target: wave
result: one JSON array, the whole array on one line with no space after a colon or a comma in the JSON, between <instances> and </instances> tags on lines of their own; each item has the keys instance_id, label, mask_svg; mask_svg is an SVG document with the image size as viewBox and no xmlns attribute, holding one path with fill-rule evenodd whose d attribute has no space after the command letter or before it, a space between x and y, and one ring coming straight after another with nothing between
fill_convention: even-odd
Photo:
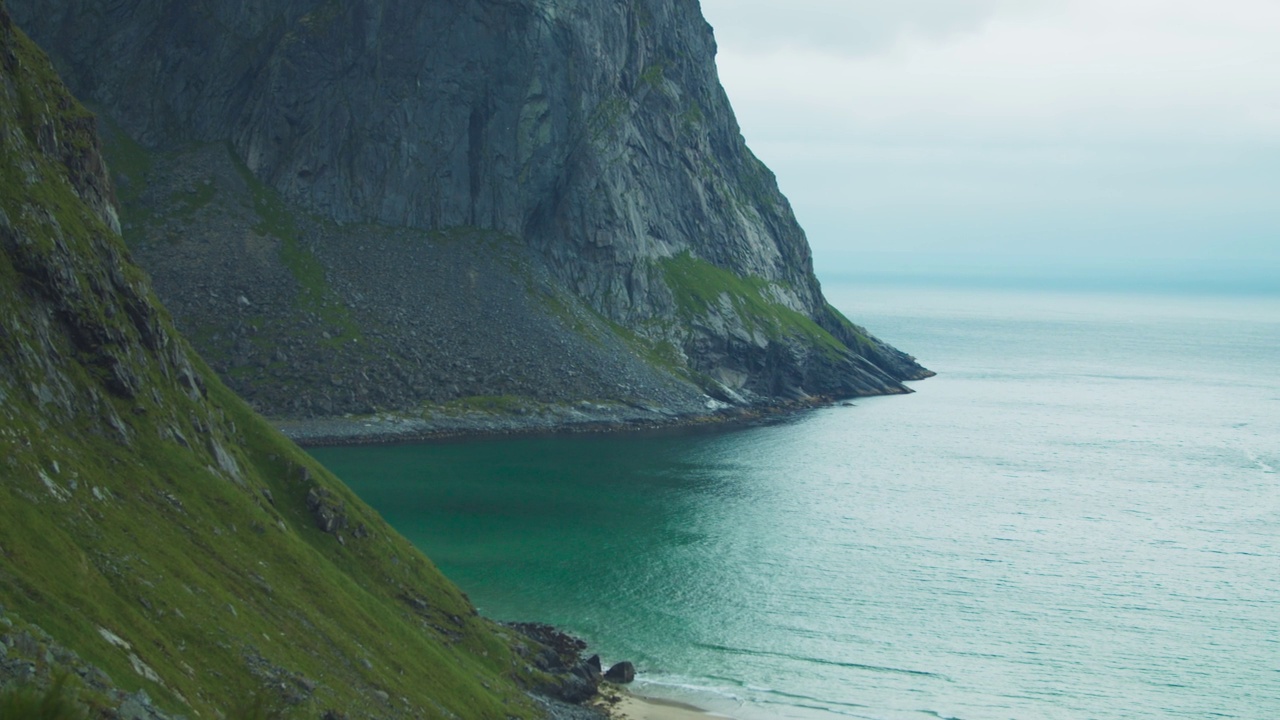
<instances>
[{"instance_id":1,"label":"wave","mask_svg":"<svg viewBox=\"0 0 1280 720\"><path fill-rule=\"evenodd\" d=\"M1270 474L1274 474L1277 472L1275 467L1267 462L1256 453L1251 450L1246 449L1245 454L1249 461L1258 467L1263 473Z\"/></svg>"},{"instance_id":2,"label":"wave","mask_svg":"<svg viewBox=\"0 0 1280 720\"><path fill-rule=\"evenodd\" d=\"M637 681L636 689L644 693L652 692L654 696L674 700L683 701L708 710L715 715L717 711L734 712L749 708L767 712L771 718L777 713L779 708L818 711L827 716L855 718L862 720L879 720L879 716L865 714L873 708L862 704L839 701L779 690L774 688L743 684L728 678L713 678L738 685L745 693L740 693L725 687L712 687L681 677L673 676L655 678L651 676Z\"/></svg>"},{"instance_id":3,"label":"wave","mask_svg":"<svg viewBox=\"0 0 1280 720\"><path fill-rule=\"evenodd\" d=\"M899 674L940 679L949 682L950 678L940 674L928 671L873 665L853 662L832 660L824 658L810 657L764 650L758 650L703 643L693 643L697 647L735 654L757 657L772 657L806 663L839 667L883 673Z\"/></svg>"}]
</instances>

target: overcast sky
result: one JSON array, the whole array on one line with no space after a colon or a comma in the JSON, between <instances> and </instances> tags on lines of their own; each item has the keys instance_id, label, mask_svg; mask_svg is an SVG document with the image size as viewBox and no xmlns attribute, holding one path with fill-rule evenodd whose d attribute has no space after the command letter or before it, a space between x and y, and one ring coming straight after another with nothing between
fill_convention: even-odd
<instances>
[{"instance_id":1,"label":"overcast sky","mask_svg":"<svg viewBox=\"0 0 1280 720\"><path fill-rule=\"evenodd\" d=\"M701 0L705 15L716 31L720 74L750 147L775 171L815 249L820 271L829 275L861 269L1006 266L1065 272L1180 272L1186 269L1280 279L1280 0L767 0Z\"/></svg>"}]
</instances>

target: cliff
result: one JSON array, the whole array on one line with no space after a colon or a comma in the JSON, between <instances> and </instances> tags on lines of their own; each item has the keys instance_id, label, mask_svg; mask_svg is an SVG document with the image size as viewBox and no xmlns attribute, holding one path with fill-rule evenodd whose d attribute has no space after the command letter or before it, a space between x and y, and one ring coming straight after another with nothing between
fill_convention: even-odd
<instances>
[{"instance_id":1,"label":"cliff","mask_svg":"<svg viewBox=\"0 0 1280 720\"><path fill-rule=\"evenodd\" d=\"M14 25L0 1L0 401L0 686L13 682L41 684L60 672L72 675L93 718L264 717L264 706L281 706L293 716L336 718L499 718L544 716L547 706L526 694L526 688L580 696L580 682L543 672L555 668L540 644L479 617L465 596L342 484L250 410L208 370L176 331L116 232L118 219L93 116L68 94L44 55Z\"/></svg>"},{"instance_id":2,"label":"cliff","mask_svg":"<svg viewBox=\"0 0 1280 720\"><path fill-rule=\"evenodd\" d=\"M106 5L88 0L14 0L15 15L59 61L72 86L116 122L127 236L181 324L234 388L277 416L331 415L500 395L540 403L585 400L684 409L703 407L706 396L742 406L808 397L905 392L901 382L930 374L827 306L814 276L807 242L771 173L746 148L716 74L714 37L694 0L455 0L433 3L315 0L202 3L144 0Z\"/></svg>"}]
</instances>

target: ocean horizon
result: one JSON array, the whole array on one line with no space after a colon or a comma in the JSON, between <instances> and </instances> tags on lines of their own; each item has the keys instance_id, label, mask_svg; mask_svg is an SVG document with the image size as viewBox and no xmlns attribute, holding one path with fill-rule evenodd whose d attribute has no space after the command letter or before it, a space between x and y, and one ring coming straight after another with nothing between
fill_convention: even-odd
<instances>
[{"instance_id":1,"label":"ocean horizon","mask_svg":"<svg viewBox=\"0 0 1280 720\"><path fill-rule=\"evenodd\" d=\"M492 618L551 622L585 638L607 661L631 659L640 671L637 690L745 720L1093 718L1280 718L1280 639L1271 632L1280 613L1280 355L1280 295L997 288L917 283L843 283L826 280L823 286L833 306L938 373L906 396L863 398L767 424L718 432L528 438L311 451L427 554Z\"/></svg>"}]
</instances>

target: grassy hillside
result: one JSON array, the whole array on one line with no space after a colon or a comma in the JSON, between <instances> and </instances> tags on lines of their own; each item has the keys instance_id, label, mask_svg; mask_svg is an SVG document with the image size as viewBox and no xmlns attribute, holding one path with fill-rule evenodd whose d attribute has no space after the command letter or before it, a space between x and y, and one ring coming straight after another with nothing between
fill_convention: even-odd
<instances>
[{"instance_id":1,"label":"grassy hillside","mask_svg":"<svg viewBox=\"0 0 1280 720\"><path fill-rule=\"evenodd\" d=\"M44 629L5 649L6 668L23 659L38 677L48 677L65 653L51 651L55 642L102 670L124 691L144 690L163 711L207 718L234 716L250 696L260 695L287 708L291 716L508 718L537 716L538 710L521 688L545 679L525 661L526 643L477 615L469 602L434 566L331 475L264 422L217 380L176 332L120 240L93 117L71 98L40 51L14 27L0 2L0 381L0 612L0 633L33 626ZM85 695L101 714L112 701L106 693Z\"/></svg>"}]
</instances>

